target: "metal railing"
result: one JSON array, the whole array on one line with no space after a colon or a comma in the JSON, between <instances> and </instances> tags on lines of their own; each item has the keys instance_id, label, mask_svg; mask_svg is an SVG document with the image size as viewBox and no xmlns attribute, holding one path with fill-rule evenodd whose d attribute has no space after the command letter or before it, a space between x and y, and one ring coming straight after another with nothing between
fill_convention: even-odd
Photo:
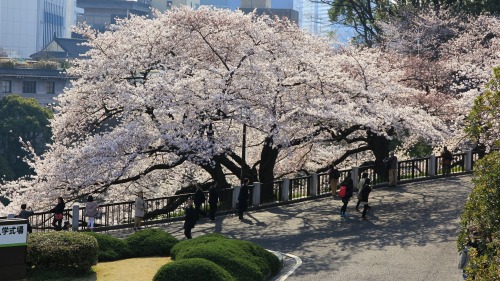
<instances>
[{"instance_id":1,"label":"metal railing","mask_svg":"<svg viewBox=\"0 0 500 281\"><path fill-rule=\"evenodd\" d=\"M249 186L249 206L263 206L287 201L291 202L308 198L313 194L320 196L331 195L327 172L289 179L288 181L278 180L273 183L273 197L259 202L253 202L253 195L256 191L254 186ZM434 156L430 157L398 161L398 179L400 183L417 180L431 179L442 175L442 156ZM134 200L120 203L100 204L100 209L103 213L102 218L96 220L95 227L103 229L113 228L128 227L132 225L134 220ZM191 193L164 197L147 199L148 212L154 212L162 209L161 214L148 221L149 224L181 219L184 215L184 211L186 199L194 194ZM469 156L465 153L454 154L451 169L451 174L460 174L468 172L466 162L470 160L469 166L472 170L475 162L485 154L480 151L469 152ZM352 170L348 169L340 170L340 182L346 177L349 172L356 173L352 176L359 178L362 173L367 173L374 185L386 185L386 179L377 175L374 165L367 165ZM44 231L52 228L53 214L48 212L38 212L29 218L34 231ZM217 212L233 211L233 188L218 190L219 203L217 207ZM85 217L85 207L80 207L78 212L79 220L79 229L84 230L87 224L87 217ZM72 209L65 209L63 221L72 222ZM201 206L207 213L209 209L208 198L208 192L205 192L205 203ZM313 187L313 176L317 177L316 181L317 185ZM288 193L287 197L283 197L284 192ZM316 188L316 192L312 192L312 188ZM284 186L287 181L289 186Z\"/></svg>"}]
</instances>

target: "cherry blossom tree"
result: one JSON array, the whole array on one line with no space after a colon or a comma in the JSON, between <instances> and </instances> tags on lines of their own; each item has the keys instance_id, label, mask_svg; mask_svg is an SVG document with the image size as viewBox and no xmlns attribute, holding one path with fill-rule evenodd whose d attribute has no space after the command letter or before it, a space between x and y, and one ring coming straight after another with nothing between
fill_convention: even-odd
<instances>
[{"instance_id":1,"label":"cherry blossom tree","mask_svg":"<svg viewBox=\"0 0 500 281\"><path fill-rule=\"evenodd\" d=\"M212 180L225 187L232 183L227 174L239 179L243 166L252 180L263 182L263 198L271 198L274 176L287 174L306 148L331 142L341 147L363 140L369 135L384 140L394 135L410 140L416 136L431 140L439 139L443 128L441 120L430 115L412 100L421 91L401 85L401 62L384 55L380 49L363 50L357 48L333 49L328 42L308 34L286 20L224 10L179 8L150 18L136 17L120 21L107 32L99 33L85 27L78 30L89 39L89 59L77 61L67 74L79 77L59 99L60 107L52 123L54 142L47 153L36 157L32 164L37 173L31 180L8 184L3 189L16 203L43 199L46 205L53 198L61 195L70 200L90 194L104 194L108 201L129 198L136 189L146 189L151 195L170 194L194 180ZM248 154L244 161L240 152L242 124L248 127Z\"/></svg>"}]
</instances>

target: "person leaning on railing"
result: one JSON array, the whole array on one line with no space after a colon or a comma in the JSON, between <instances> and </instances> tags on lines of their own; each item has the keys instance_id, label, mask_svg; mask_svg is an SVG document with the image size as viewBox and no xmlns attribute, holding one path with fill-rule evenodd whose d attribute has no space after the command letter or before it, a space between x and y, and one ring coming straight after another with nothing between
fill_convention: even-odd
<instances>
[{"instance_id":1,"label":"person leaning on railing","mask_svg":"<svg viewBox=\"0 0 500 281\"><path fill-rule=\"evenodd\" d=\"M21 210L17 217L19 218L26 219L27 219L34 214L34 212L31 207L29 207L27 208L26 204L22 204L21 206ZM28 233L32 233L32 228L30 222L28 221L27 225L27 229ZM26 210L27 209L29 210Z\"/></svg>"},{"instance_id":2,"label":"person leaning on railing","mask_svg":"<svg viewBox=\"0 0 500 281\"><path fill-rule=\"evenodd\" d=\"M394 154L394 152L390 152L390 156L384 159L383 162L384 162L389 173L389 185L391 186L395 186L397 185L398 165L398 161L397 157Z\"/></svg>"},{"instance_id":3,"label":"person leaning on railing","mask_svg":"<svg viewBox=\"0 0 500 281\"><path fill-rule=\"evenodd\" d=\"M133 230L138 230L142 229L141 226L142 221L147 208L147 207L146 203L144 199L144 195L142 191L140 191L135 201L135 210L134 225Z\"/></svg>"}]
</instances>

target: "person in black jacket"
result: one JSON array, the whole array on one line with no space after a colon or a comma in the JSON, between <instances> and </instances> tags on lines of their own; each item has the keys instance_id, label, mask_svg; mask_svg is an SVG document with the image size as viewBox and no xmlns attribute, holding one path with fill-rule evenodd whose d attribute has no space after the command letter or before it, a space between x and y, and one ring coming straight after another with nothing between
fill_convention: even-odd
<instances>
[{"instance_id":1,"label":"person in black jacket","mask_svg":"<svg viewBox=\"0 0 500 281\"><path fill-rule=\"evenodd\" d=\"M347 217L346 212L347 206L349 201L353 194L353 181L351 177L351 173L350 172L346 175L348 176L344 179L340 185L341 186L346 186L346 193L344 197L342 197L343 206L342 206L340 211L340 215L344 217Z\"/></svg>"},{"instance_id":2,"label":"person in black jacket","mask_svg":"<svg viewBox=\"0 0 500 281\"><path fill-rule=\"evenodd\" d=\"M214 185L210 187L209 192L209 201L208 201L210 209L209 216L210 216L210 220L214 221L215 219L215 214L217 210L218 198L217 184L214 184Z\"/></svg>"},{"instance_id":3,"label":"person in black jacket","mask_svg":"<svg viewBox=\"0 0 500 281\"><path fill-rule=\"evenodd\" d=\"M371 180L369 178L365 178L367 179L364 181L363 187L360 192L360 202L363 204L362 219L366 219L366 216L367 210L371 208L368 204L368 201L369 195L372 190L370 183Z\"/></svg>"},{"instance_id":4,"label":"person in black jacket","mask_svg":"<svg viewBox=\"0 0 500 281\"><path fill-rule=\"evenodd\" d=\"M249 179L247 178L245 178L241 187L238 197L238 202L239 206L238 207L238 211L239 219L242 220L243 218L243 213L247 210L248 206L248 200L249 194L248 196L249 186L248 188Z\"/></svg>"},{"instance_id":5,"label":"person in black jacket","mask_svg":"<svg viewBox=\"0 0 500 281\"><path fill-rule=\"evenodd\" d=\"M63 213L65 208L65 203L62 197L58 197L58 202L56 206L49 211L52 213L54 213L54 218L52 224L56 230L61 230L62 228Z\"/></svg>"},{"instance_id":6,"label":"person in black jacket","mask_svg":"<svg viewBox=\"0 0 500 281\"><path fill-rule=\"evenodd\" d=\"M205 195L200 185L197 185L197 189L194 195L194 202L196 214L197 221L199 218L199 214L200 214L204 217L206 217L207 214L201 208L203 203L205 203L205 199L206 199Z\"/></svg>"},{"instance_id":7,"label":"person in black jacket","mask_svg":"<svg viewBox=\"0 0 500 281\"><path fill-rule=\"evenodd\" d=\"M184 227L184 233L187 239L191 239L192 238L191 233L192 228L194 228L196 223L197 218L197 214L194 208L193 207L193 201L190 197L187 201L187 205L185 209L185 219L183 229Z\"/></svg>"}]
</instances>

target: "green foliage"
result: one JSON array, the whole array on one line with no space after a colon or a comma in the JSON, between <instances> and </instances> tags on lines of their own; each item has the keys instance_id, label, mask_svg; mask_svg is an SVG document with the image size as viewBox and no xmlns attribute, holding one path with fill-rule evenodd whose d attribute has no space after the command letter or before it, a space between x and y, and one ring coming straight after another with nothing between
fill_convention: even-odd
<instances>
[{"instance_id":1,"label":"green foliage","mask_svg":"<svg viewBox=\"0 0 500 281\"><path fill-rule=\"evenodd\" d=\"M235 280L228 272L218 265L208 260L200 258L190 258L169 263L161 267L155 275L153 279L155 281L183 281L187 280L194 281L231 281Z\"/></svg>"},{"instance_id":2,"label":"green foliage","mask_svg":"<svg viewBox=\"0 0 500 281\"><path fill-rule=\"evenodd\" d=\"M36 153L41 154L45 149L47 144L51 141L52 133L49 124L53 114L50 110L44 107L40 106L36 100L32 98L24 98L18 95L9 95L4 97L0 101L0 149L4 151L4 156L6 161L0 161L0 171L10 171L10 173L4 173L5 180L12 180L27 175L33 174L29 167L22 159L28 154L23 149L19 139L20 137L25 142L29 142L33 147Z\"/></svg>"},{"instance_id":3,"label":"green foliage","mask_svg":"<svg viewBox=\"0 0 500 281\"><path fill-rule=\"evenodd\" d=\"M433 149L432 146L431 146L424 142L418 142L410 148L409 149L407 152L409 157L412 158L420 158L427 157L432 154Z\"/></svg>"},{"instance_id":4,"label":"green foliage","mask_svg":"<svg viewBox=\"0 0 500 281\"><path fill-rule=\"evenodd\" d=\"M461 229L457 243L459 250L464 248L471 236L471 228L478 232L479 235L474 236L480 246L480 256L473 250L467 271L471 280L500 280L500 191L500 151L491 153L476 163L473 181L475 186L466 203L461 218Z\"/></svg>"},{"instance_id":5,"label":"green foliage","mask_svg":"<svg viewBox=\"0 0 500 281\"><path fill-rule=\"evenodd\" d=\"M0 68L7 68L12 69L10 68L15 68L16 64L17 63L13 60L8 59L10 60L1 59L3 60L0 60Z\"/></svg>"},{"instance_id":6,"label":"green foliage","mask_svg":"<svg viewBox=\"0 0 500 281\"><path fill-rule=\"evenodd\" d=\"M32 67L36 69L58 69L60 65L60 63L53 61L47 61L41 60L43 61L38 61L33 64Z\"/></svg>"},{"instance_id":7,"label":"green foliage","mask_svg":"<svg viewBox=\"0 0 500 281\"><path fill-rule=\"evenodd\" d=\"M156 256L170 256L170 251L174 245L178 243L178 240L170 234L158 229L151 229L151 228L136 232L126 238L128 244L131 252L131 257Z\"/></svg>"},{"instance_id":8,"label":"green foliage","mask_svg":"<svg viewBox=\"0 0 500 281\"><path fill-rule=\"evenodd\" d=\"M500 117L500 67L493 68L493 74L492 78L487 86L487 90L475 99L474 105L469 114L467 120L467 125L465 131L470 138L481 143L488 143L492 145L500 144L498 129L498 120Z\"/></svg>"},{"instance_id":9,"label":"green foliage","mask_svg":"<svg viewBox=\"0 0 500 281\"><path fill-rule=\"evenodd\" d=\"M98 244L96 238L76 232L49 232L47 233L36 233L30 234L28 238L27 257L27 266L30 271L41 271L52 270L71 273L82 273L91 271L91 266L97 264L98 250Z\"/></svg>"},{"instance_id":10,"label":"green foliage","mask_svg":"<svg viewBox=\"0 0 500 281\"><path fill-rule=\"evenodd\" d=\"M98 261L100 262L109 261L113 261L127 258L131 255L130 250L128 244L126 240L117 238L109 235L99 233L91 232L83 232L84 234L92 236L97 240L99 247Z\"/></svg>"},{"instance_id":11,"label":"green foliage","mask_svg":"<svg viewBox=\"0 0 500 281\"><path fill-rule=\"evenodd\" d=\"M208 235L197 238L183 241L177 244L172 250L172 259L179 260L197 258L203 258L212 261L226 270L237 280L244 281L264 280L269 276L277 273L280 267L280 263L277 257L256 244L251 242L226 238L220 235Z\"/></svg>"}]
</instances>

